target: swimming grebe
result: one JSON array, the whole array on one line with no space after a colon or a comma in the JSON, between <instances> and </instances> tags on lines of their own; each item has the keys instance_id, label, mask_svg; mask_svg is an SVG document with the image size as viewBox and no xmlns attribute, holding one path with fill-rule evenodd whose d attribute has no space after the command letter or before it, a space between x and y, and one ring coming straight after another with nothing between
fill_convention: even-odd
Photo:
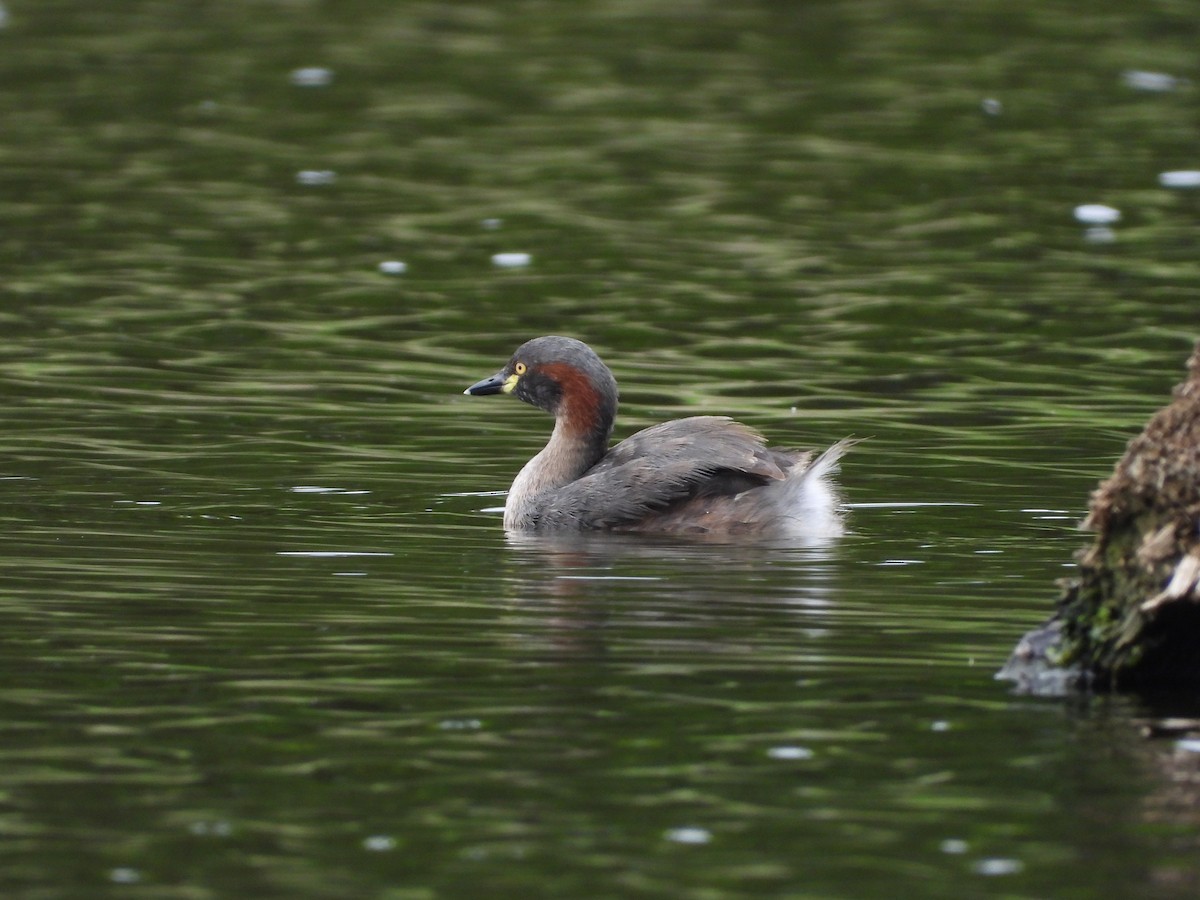
<instances>
[{"instance_id":1,"label":"swimming grebe","mask_svg":"<svg viewBox=\"0 0 1200 900\"><path fill-rule=\"evenodd\" d=\"M591 348L576 339L545 335L522 344L502 370L466 389L467 395L511 394L555 416L555 426L546 447L521 468L508 494L503 527L513 531L556 530L602 530L715 535L747 534L774 537L830 537L843 532L838 496L830 478L851 441L840 441L820 454L771 449L757 432L726 417L701 416L672 420L640 431L609 449L608 444L618 406L618 390L614 375Z\"/></svg>"}]
</instances>

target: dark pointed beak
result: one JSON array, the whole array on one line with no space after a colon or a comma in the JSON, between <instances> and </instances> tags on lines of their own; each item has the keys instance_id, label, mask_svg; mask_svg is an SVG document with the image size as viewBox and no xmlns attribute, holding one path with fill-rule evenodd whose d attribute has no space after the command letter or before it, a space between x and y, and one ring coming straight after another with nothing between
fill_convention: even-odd
<instances>
[{"instance_id":1,"label":"dark pointed beak","mask_svg":"<svg viewBox=\"0 0 1200 900\"><path fill-rule=\"evenodd\" d=\"M502 393L505 385L506 378L505 373L501 371L468 387L463 393L467 395L478 396L484 396Z\"/></svg>"}]
</instances>

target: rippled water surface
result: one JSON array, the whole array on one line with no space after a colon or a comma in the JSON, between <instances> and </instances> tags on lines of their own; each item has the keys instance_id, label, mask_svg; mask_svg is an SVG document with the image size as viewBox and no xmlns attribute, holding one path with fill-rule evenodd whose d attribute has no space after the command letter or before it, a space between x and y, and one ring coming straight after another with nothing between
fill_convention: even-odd
<instances>
[{"instance_id":1,"label":"rippled water surface","mask_svg":"<svg viewBox=\"0 0 1200 900\"><path fill-rule=\"evenodd\" d=\"M1021 699L992 678L1018 636L1046 615L1075 548L1087 493L1178 379L1198 326L1197 191L1161 173L1198 170L1195 4L935 3L496 2L10 2L0 12L0 272L0 518L6 549L0 581L0 887L19 897L691 897L1191 897L1199 887L1192 745L1140 736L1145 719L1195 714L1190 698ZM674 415L732 413L786 446L865 438L843 465L852 535L805 547L505 538L495 511L513 474L547 436L549 419L510 400L462 397L528 337L552 331L592 342L623 383L619 436ZM1074 210L1087 203L1119 211L1107 224Z\"/></svg>"}]
</instances>

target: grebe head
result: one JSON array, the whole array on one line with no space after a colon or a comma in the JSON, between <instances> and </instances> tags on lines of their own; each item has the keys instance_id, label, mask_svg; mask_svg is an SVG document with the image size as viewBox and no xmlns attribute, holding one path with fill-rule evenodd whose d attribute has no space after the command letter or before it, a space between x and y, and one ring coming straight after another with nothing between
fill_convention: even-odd
<instances>
[{"instance_id":1,"label":"grebe head","mask_svg":"<svg viewBox=\"0 0 1200 900\"><path fill-rule=\"evenodd\" d=\"M617 410L618 390L614 376L593 350L581 341L561 336L545 336L530 340L518 348L504 368L494 375L467 388L465 394L476 396L510 394L553 415L569 432L608 436Z\"/></svg>"}]
</instances>

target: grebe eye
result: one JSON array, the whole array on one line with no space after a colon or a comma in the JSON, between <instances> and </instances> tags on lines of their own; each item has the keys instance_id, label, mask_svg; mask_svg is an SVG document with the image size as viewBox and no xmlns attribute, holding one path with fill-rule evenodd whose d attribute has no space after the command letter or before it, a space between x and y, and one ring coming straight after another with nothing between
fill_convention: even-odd
<instances>
[{"instance_id":1,"label":"grebe eye","mask_svg":"<svg viewBox=\"0 0 1200 900\"><path fill-rule=\"evenodd\" d=\"M526 363L521 362L517 362L514 367L515 372L518 376L526 374L527 369Z\"/></svg>"}]
</instances>

